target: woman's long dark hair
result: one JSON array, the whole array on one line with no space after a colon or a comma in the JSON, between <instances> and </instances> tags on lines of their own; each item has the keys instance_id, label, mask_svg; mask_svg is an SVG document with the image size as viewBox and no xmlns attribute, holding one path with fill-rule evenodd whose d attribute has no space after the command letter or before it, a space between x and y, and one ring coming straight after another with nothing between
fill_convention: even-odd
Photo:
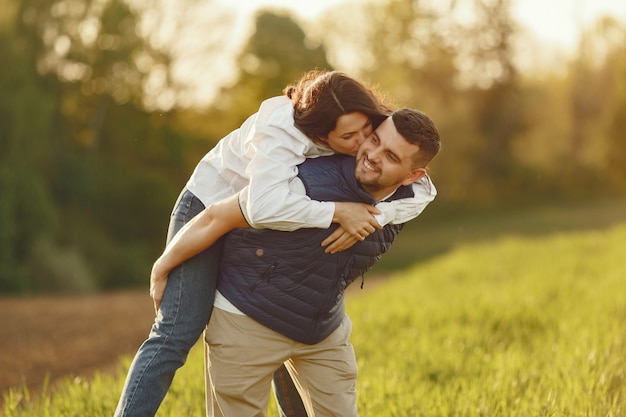
<instances>
[{"instance_id":1,"label":"woman's long dark hair","mask_svg":"<svg viewBox=\"0 0 626 417\"><path fill-rule=\"evenodd\" d=\"M335 71L330 72L317 70L313 70L306 73L296 85L288 85L283 92L292 100L294 107L294 123L296 127L312 140L317 143L326 144L326 139L329 133L335 129L338 117L346 113L360 112L366 115L371 121L375 128L391 114L391 110L374 91L358 81L341 72Z\"/></svg>"}]
</instances>

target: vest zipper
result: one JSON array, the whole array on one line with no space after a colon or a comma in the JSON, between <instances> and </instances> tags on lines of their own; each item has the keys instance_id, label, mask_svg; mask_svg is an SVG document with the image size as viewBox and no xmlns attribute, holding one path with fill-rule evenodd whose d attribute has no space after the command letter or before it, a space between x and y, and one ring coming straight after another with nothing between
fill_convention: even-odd
<instances>
[{"instance_id":1,"label":"vest zipper","mask_svg":"<svg viewBox=\"0 0 626 417\"><path fill-rule=\"evenodd\" d=\"M257 288L260 283L264 281L268 284L270 284L270 279L273 272L276 268L277 267L277 263L275 262L264 272L260 279L259 279L249 288L248 292L251 293Z\"/></svg>"}]
</instances>

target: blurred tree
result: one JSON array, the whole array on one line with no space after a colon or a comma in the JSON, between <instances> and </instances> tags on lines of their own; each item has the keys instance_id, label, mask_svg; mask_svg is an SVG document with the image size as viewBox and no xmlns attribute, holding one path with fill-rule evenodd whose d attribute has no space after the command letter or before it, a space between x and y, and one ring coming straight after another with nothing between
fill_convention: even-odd
<instances>
[{"instance_id":1,"label":"blurred tree","mask_svg":"<svg viewBox=\"0 0 626 417\"><path fill-rule=\"evenodd\" d=\"M154 49L139 36L136 30L138 17L125 2L119 0L101 1L64 0L51 3L34 0L26 0L20 4L17 37L23 41L29 59L37 69L45 89L54 101L53 128L41 135L41 140L54 150L53 166L48 175L40 177L47 191L54 196L60 227L51 245L41 246L47 252L71 250L74 258L86 260L68 263L83 272L87 264L94 274L85 274L84 279L97 281L87 285L78 285L79 280L73 281L79 288L108 287L113 280L129 281L130 270L118 277L106 270L108 265L115 265L121 256L103 259L104 247L115 247L122 253L128 244L121 239L128 237L117 230L127 228L136 231L137 220L128 215L132 210L116 211L116 227L107 221L120 198L120 189L111 189L109 179L114 173L126 177L125 185L140 194L146 190L137 179L144 170L151 172L147 161L164 160L157 141L142 140L144 147L135 146L138 138L151 139L150 115L143 110L143 82L151 68L140 65L142 57L148 56L156 63L163 54ZM159 204L139 217L144 223L144 236L138 236L131 245L140 243L154 254L161 248L155 244L161 236L154 227L157 219L167 218L169 205ZM53 252L50 256L32 256L29 262L32 282L37 282L34 271L40 274L48 268L58 269ZM148 270L152 256L136 257L135 264ZM165 190L172 188L167 178L162 177L160 183ZM68 270L65 274L58 272L50 275L58 277L73 274ZM105 233L94 233L94 229L103 229ZM127 204L135 204L135 200L125 200ZM167 134L167 126L160 135ZM50 283L46 288L58 287Z\"/></svg>"},{"instance_id":2,"label":"blurred tree","mask_svg":"<svg viewBox=\"0 0 626 417\"><path fill-rule=\"evenodd\" d=\"M178 42L160 43L149 35L164 29L151 27L150 22L174 22L182 28L194 6L204 2L189 0L177 7L172 16L170 2L159 1L130 3L122 0L25 0L5 9L11 13L1 15L4 30L0 34L0 50L11 64L0 67L0 85L4 94L0 98L0 161L0 187L3 196L0 205L0 290L89 290L147 282L151 263L163 247L169 212L179 190L189 174L186 170L189 144L197 140L188 129L182 129L175 105L182 94L182 83L172 73L177 63L172 50L184 47ZM169 38L182 42L184 37L173 37Z\"/></svg>"},{"instance_id":3,"label":"blurred tree","mask_svg":"<svg viewBox=\"0 0 626 417\"><path fill-rule=\"evenodd\" d=\"M216 141L257 110L260 101L277 94L311 67L332 69L332 63L390 93L399 105L423 109L438 123L445 149L430 167L440 193L438 202L471 203L500 203L513 199L623 192L626 188L626 152L622 142L626 114L626 28L613 19L604 19L584 34L578 55L564 71L544 74L518 72L515 62L517 28L510 12L511 0L472 0L474 20L457 19L460 3L393 0L352 3L332 11L305 31L290 14L265 10L256 15L254 32L237 57L235 81L221 90L209 108L193 108L202 75L210 84L223 56L213 54L225 43L221 26L233 21L211 1L191 0L175 3L168 0L0 0L0 51L4 59L0 69L0 265L0 291L63 290L90 290L146 282L151 262L162 248L170 206L195 165Z\"/></svg>"},{"instance_id":4,"label":"blurred tree","mask_svg":"<svg viewBox=\"0 0 626 417\"><path fill-rule=\"evenodd\" d=\"M471 118L476 121L480 141L474 144L473 152L468 155L475 167L472 188L475 197L488 201L527 198L522 191L526 186L524 173L519 163L513 156L512 144L517 136L523 135L529 126L528 117L525 113L527 94L522 88L514 62L513 37L517 30L511 11L512 0L475 0L476 22L464 32L465 41L461 46L466 52L467 64L475 81L467 96L472 104Z\"/></svg>"},{"instance_id":5,"label":"blurred tree","mask_svg":"<svg viewBox=\"0 0 626 417\"><path fill-rule=\"evenodd\" d=\"M622 142L623 132L620 134L617 147L614 138L615 127L620 125L619 115L624 97L624 46L626 39L626 29L612 18L604 18L582 34L578 57L572 62L571 79L570 108L572 128L570 134L566 168L571 180L564 184L571 193L587 194L591 192L598 193L605 192L610 185L616 186L610 178L616 179L620 177L618 165L623 165L626 160L616 161L624 155Z\"/></svg>"},{"instance_id":6,"label":"blurred tree","mask_svg":"<svg viewBox=\"0 0 626 417\"><path fill-rule=\"evenodd\" d=\"M472 199L490 202L507 194L516 195L511 183L518 175L521 168L512 155L511 142L513 138L523 133L528 124L524 109L525 93L521 90L513 60L514 52L512 41L516 28L510 12L511 0L473 1L474 19L469 23L456 18L457 2L451 1L443 5L414 0L389 0L382 3L371 3L363 16L366 42L359 44L365 63L360 70L366 80L375 80L403 105L423 109L435 120L444 138L444 152L433 162L432 167L442 182L451 184L440 197L454 201Z\"/></svg>"},{"instance_id":7,"label":"blurred tree","mask_svg":"<svg viewBox=\"0 0 626 417\"><path fill-rule=\"evenodd\" d=\"M609 138L607 149L607 173L611 188L621 193L626 192L626 146L624 146L624 138L626 130L626 62L623 62L621 72L619 88L620 95L608 130ZM622 51L622 60L624 56Z\"/></svg>"},{"instance_id":8,"label":"blurred tree","mask_svg":"<svg viewBox=\"0 0 626 417\"><path fill-rule=\"evenodd\" d=\"M364 26L367 30L364 43L359 49L365 57L366 64L361 72L366 80L375 80L398 101L398 105L418 108L426 112L436 123L443 138L443 151L431 165L431 172L440 190L439 201L465 201L469 196L476 168L471 157L480 138L476 122L470 116L472 111L470 102L463 100L464 94L459 81L463 74L459 69L460 45L464 40L461 26L452 18L454 3L444 7L440 4L433 8L420 1L391 0L384 3L372 4L368 10ZM469 156L459 159L459 155Z\"/></svg>"},{"instance_id":9,"label":"blurred tree","mask_svg":"<svg viewBox=\"0 0 626 417\"><path fill-rule=\"evenodd\" d=\"M143 82L143 100L148 109L164 110L174 107L178 110L191 108L210 103L214 91L222 84L225 76L224 72L231 62L233 45L235 41L233 34L235 15L231 8L223 8L214 0L185 0L181 1L161 0L126 0L134 5L140 20L136 30L153 48L162 52L155 61L151 55L143 55L139 57L140 67L150 69L149 77Z\"/></svg>"},{"instance_id":10,"label":"blurred tree","mask_svg":"<svg viewBox=\"0 0 626 417\"><path fill-rule=\"evenodd\" d=\"M513 158L525 169L527 186L523 189L532 190L533 195L528 197L540 196L544 198L553 197L563 193L562 189L564 181L564 168L568 163L568 152L571 123L571 116L569 106L569 96L570 86L568 80L564 78L562 74L528 74L520 83L524 94L523 111L529 127L511 139L511 146Z\"/></svg>"},{"instance_id":11,"label":"blurred tree","mask_svg":"<svg viewBox=\"0 0 626 417\"><path fill-rule=\"evenodd\" d=\"M54 130L53 117L54 100L42 86L37 74L23 50L23 44L14 41L14 33L3 30L0 33L0 53L4 62L0 73L0 155L0 291L28 291L33 289L24 273L22 266L27 262L31 254L30 249L37 240L48 236L54 228L57 214L46 181L51 169L51 159L54 153L53 146L47 139L49 132Z\"/></svg>"},{"instance_id":12,"label":"blurred tree","mask_svg":"<svg viewBox=\"0 0 626 417\"><path fill-rule=\"evenodd\" d=\"M324 46L308 38L303 30L291 15L268 11L262 11L257 14L255 22L255 30L237 58L238 76L232 85L226 87L221 90L210 111L212 120L221 120L221 123L213 123L221 130L216 134L220 137L239 126L246 118L257 111L258 107L263 100L281 94L284 87L288 84L297 81L306 71L315 68L332 70L326 58Z\"/></svg>"}]
</instances>

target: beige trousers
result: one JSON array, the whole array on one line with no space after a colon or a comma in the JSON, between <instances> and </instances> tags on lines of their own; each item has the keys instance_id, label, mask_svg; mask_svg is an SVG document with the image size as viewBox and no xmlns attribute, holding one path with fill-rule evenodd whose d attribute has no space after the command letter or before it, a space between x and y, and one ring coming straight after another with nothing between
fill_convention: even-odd
<instances>
[{"instance_id":1,"label":"beige trousers","mask_svg":"<svg viewBox=\"0 0 626 417\"><path fill-rule=\"evenodd\" d=\"M205 334L205 360L207 384L207 417L266 417L272 378L276 369L285 362L297 386L310 417L358 417L356 403L356 388L357 366L353 348L349 341L351 322L347 315L338 329L320 343L309 345L296 342L260 324L247 316L230 313L215 307Z\"/></svg>"}]
</instances>

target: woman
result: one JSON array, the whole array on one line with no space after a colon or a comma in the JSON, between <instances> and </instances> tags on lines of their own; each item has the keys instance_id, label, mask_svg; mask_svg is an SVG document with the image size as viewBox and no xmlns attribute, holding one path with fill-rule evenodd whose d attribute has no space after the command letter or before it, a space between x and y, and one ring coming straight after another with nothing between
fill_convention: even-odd
<instances>
[{"instance_id":1,"label":"woman","mask_svg":"<svg viewBox=\"0 0 626 417\"><path fill-rule=\"evenodd\" d=\"M330 241L339 241L334 250L344 249L390 221L400 223L415 217L434 197L435 191L429 181L414 185L415 198L379 210L371 206L355 203L318 202L289 192L289 181L297 175L297 166L306 158L327 155L337 152L355 155L360 144L390 113L373 92L359 82L339 72L312 71L304 75L297 85L286 87L285 95L266 100L242 126L225 137L201 160L180 196L171 219L166 250L155 264L151 278L151 292L154 298L157 315L149 337L140 348L131 366L115 415L154 415L169 387L175 372L184 362L190 348L194 345L208 321L213 302L220 246L212 242L233 228L247 226L272 228L276 220L288 220L291 226L287 230L309 227L327 228L331 222L340 223L341 229ZM245 206L248 223L242 217L239 205ZM198 214L199 216L172 239L182 227Z\"/></svg>"}]
</instances>

